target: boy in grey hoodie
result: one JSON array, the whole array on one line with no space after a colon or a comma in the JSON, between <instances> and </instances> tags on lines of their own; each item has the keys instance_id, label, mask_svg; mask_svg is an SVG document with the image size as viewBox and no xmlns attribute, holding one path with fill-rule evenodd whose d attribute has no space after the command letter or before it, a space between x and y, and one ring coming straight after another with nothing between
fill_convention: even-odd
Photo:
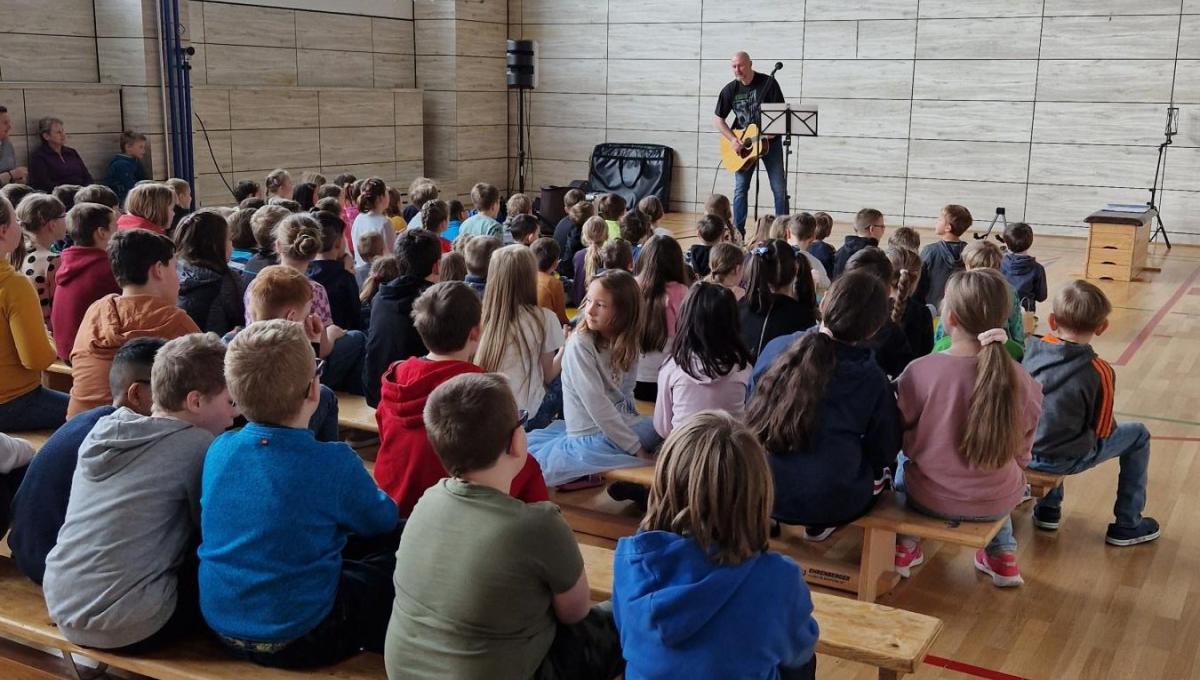
<instances>
[{"instance_id":1,"label":"boy in grey hoodie","mask_svg":"<svg viewBox=\"0 0 1200 680\"><path fill-rule=\"evenodd\" d=\"M919 252L922 263L922 274L914 297L939 310L949 277L965 268L961 258L965 243L961 238L971 226L973 222L971 214L965 206L950 204L943 207L935 224L935 234L941 239L925 247Z\"/></svg>"},{"instance_id":2,"label":"boy in grey hoodie","mask_svg":"<svg viewBox=\"0 0 1200 680\"><path fill-rule=\"evenodd\" d=\"M1108 363L1097 356L1089 343L1093 337L1106 331L1112 306L1099 287L1079 279L1063 287L1055 297L1049 323L1052 333L1030 342L1022 365L1043 387L1043 406L1034 441L1029 468L1057 474L1077 474L1117 457L1120 467L1114 513L1117 521L1107 527L1106 543L1123 547L1153 541L1161 534L1156 520L1141 515L1145 505L1151 436L1143 423L1116 423L1113 414L1116 374ZM1060 486L1038 501L1032 516L1036 528L1055 531L1059 526L1064 489Z\"/></svg>"},{"instance_id":3,"label":"boy in grey hoodie","mask_svg":"<svg viewBox=\"0 0 1200 680\"><path fill-rule=\"evenodd\" d=\"M204 456L213 438L232 424L236 412L226 389L223 367L225 348L215 334L190 334L166 343L156 354L151 374L153 409L148 417L124 407L99 420L83 442L72 484L65 522L47 559L43 586L49 613L66 638L77 644L104 649L151 646L198 621L195 548L198 541L200 486Z\"/></svg>"}]
</instances>

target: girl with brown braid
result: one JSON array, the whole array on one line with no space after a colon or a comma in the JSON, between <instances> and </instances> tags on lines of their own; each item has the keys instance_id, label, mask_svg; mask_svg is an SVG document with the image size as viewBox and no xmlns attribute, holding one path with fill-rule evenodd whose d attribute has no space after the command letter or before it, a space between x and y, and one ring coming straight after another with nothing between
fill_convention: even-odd
<instances>
[{"instance_id":1,"label":"girl with brown braid","mask_svg":"<svg viewBox=\"0 0 1200 680\"><path fill-rule=\"evenodd\" d=\"M897 381L898 400L904 431L904 452L895 482L898 489L907 488L907 503L920 512L953 521L1005 521L1001 530L975 557L975 568L991 576L996 587L1015 586L1023 582L1017 565L1010 513L1022 498L1026 486L1022 469L1028 464L1042 404L1042 388L1005 350L1007 335L1003 327L1011 308L1011 294L1003 275L991 268L956 273L948 279L941 316L952 338L951 349L915 360ZM897 571L919 564L923 558L919 542L901 535L897 542Z\"/></svg>"},{"instance_id":2,"label":"girl with brown braid","mask_svg":"<svg viewBox=\"0 0 1200 680\"><path fill-rule=\"evenodd\" d=\"M806 539L817 541L826 539L837 526L853 521L870 510L881 487L885 469L893 466L900 442L899 416L890 383L872 357L872 350L865 344L887 320L890 308L886 287L875 277L865 273L848 272L833 283L821 304L823 323L817 328L781 337L766 346L755 365L746 421L766 448L776 487L773 515L781 523L804 525Z\"/></svg>"},{"instance_id":3,"label":"girl with brown braid","mask_svg":"<svg viewBox=\"0 0 1200 680\"><path fill-rule=\"evenodd\" d=\"M893 277L894 303L891 320L901 328L907 338L914 359L926 355L932 351L934 338L933 333L933 318L929 308L918 299L912 299L920 283L922 264L917 252L904 247L891 246L885 252L893 268Z\"/></svg>"}]
</instances>

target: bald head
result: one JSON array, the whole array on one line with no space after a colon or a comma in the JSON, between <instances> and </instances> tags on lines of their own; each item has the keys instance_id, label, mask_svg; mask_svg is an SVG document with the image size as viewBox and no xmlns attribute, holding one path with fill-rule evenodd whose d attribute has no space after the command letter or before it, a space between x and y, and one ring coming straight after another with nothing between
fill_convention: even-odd
<instances>
[{"instance_id":1,"label":"bald head","mask_svg":"<svg viewBox=\"0 0 1200 680\"><path fill-rule=\"evenodd\" d=\"M731 57L731 67L734 77L744 85L748 85L753 80L754 72L752 66L752 60L746 51L738 51Z\"/></svg>"}]
</instances>

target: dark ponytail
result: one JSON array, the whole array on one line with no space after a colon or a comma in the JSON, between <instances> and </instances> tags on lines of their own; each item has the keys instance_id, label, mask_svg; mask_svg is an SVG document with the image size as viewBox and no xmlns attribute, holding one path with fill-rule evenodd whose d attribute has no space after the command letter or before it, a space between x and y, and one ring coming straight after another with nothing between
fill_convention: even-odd
<instances>
[{"instance_id":1,"label":"dark ponytail","mask_svg":"<svg viewBox=\"0 0 1200 680\"><path fill-rule=\"evenodd\" d=\"M764 315L769 312L773 304L773 295L775 291L783 289L791 285L796 277L796 257L793 248L783 240L769 240L761 242L750 250L750 259L746 269L747 293L747 301L750 309L754 314Z\"/></svg>"},{"instance_id":2,"label":"dark ponytail","mask_svg":"<svg viewBox=\"0 0 1200 680\"><path fill-rule=\"evenodd\" d=\"M823 300L824 321L819 331L807 333L792 343L775 361L756 384L747 409L747 423L770 453L781 453L806 448L810 442L829 383L836 370L837 345L859 343L873 336L888 318L890 308L886 286L875 277L864 273L846 273L835 281Z\"/></svg>"}]
</instances>

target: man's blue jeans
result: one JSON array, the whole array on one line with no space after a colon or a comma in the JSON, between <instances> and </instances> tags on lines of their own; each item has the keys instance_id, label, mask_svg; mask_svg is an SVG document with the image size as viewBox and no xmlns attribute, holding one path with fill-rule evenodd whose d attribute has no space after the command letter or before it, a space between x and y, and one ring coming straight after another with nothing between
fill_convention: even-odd
<instances>
[{"instance_id":1,"label":"man's blue jeans","mask_svg":"<svg viewBox=\"0 0 1200 680\"><path fill-rule=\"evenodd\" d=\"M1133 528L1140 524L1145 506L1151 436L1144 424L1135 422L1117 425L1109 437L1097 441L1094 449L1087 455L1074 459L1041 459L1034 457L1028 468L1050 473L1069 475L1078 474L1113 458L1119 458L1120 468L1114 512L1117 526ZM1064 497L1064 486L1060 485L1038 501L1036 507L1060 508Z\"/></svg>"},{"instance_id":2,"label":"man's blue jeans","mask_svg":"<svg viewBox=\"0 0 1200 680\"><path fill-rule=\"evenodd\" d=\"M762 157L761 162L765 167L769 185L774 197L775 215L780 216L788 214L787 189L787 179L784 172L783 161L783 151L780 137L771 138L768 152ZM735 174L735 184L732 202L735 227L744 235L748 209L748 194L754 178L755 164Z\"/></svg>"}]
</instances>

